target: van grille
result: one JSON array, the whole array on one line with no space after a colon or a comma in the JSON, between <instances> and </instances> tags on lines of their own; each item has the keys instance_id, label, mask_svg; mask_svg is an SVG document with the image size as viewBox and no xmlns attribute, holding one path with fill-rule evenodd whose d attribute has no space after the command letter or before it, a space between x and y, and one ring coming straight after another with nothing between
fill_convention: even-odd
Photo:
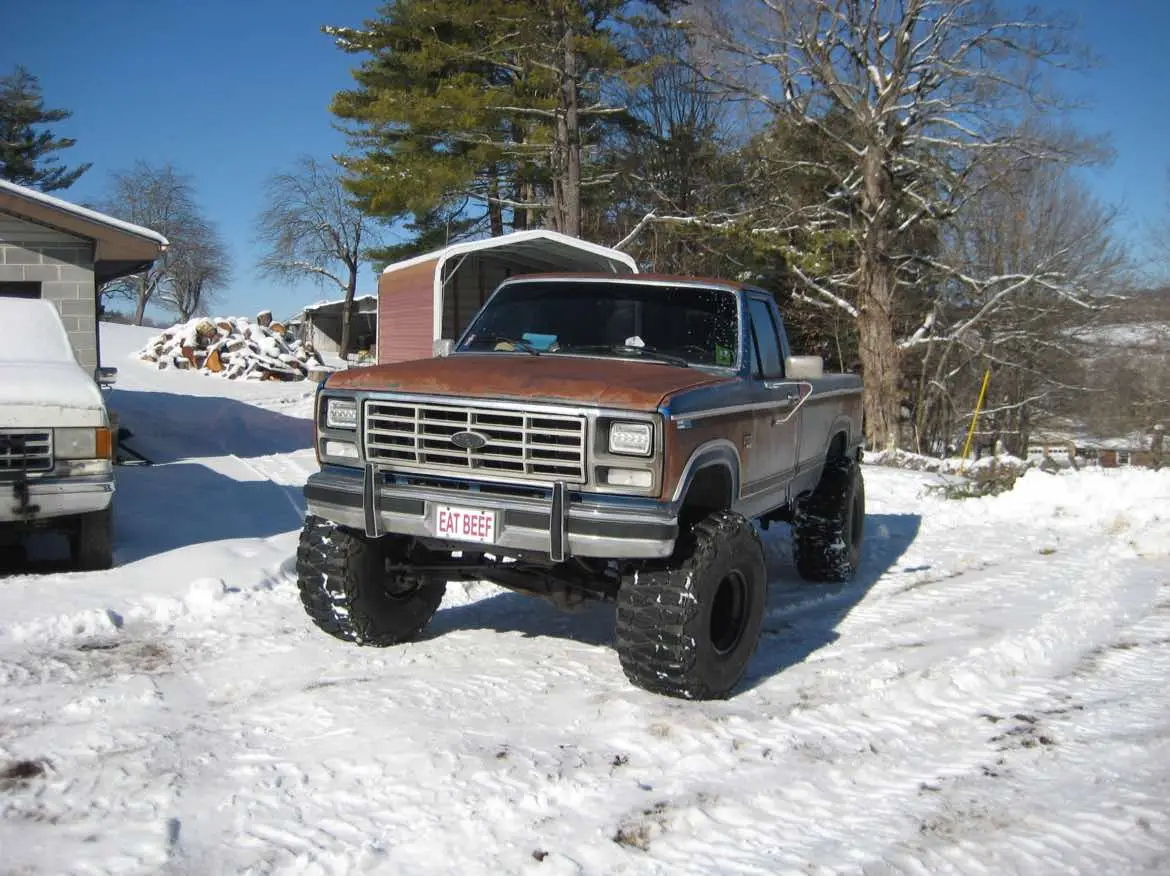
<instances>
[{"instance_id":1,"label":"van grille","mask_svg":"<svg viewBox=\"0 0 1170 876\"><path fill-rule=\"evenodd\" d=\"M37 472L48 471L53 467L51 431L32 431L0 430L0 477L26 472Z\"/></svg>"},{"instance_id":2,"label":"van grille","mask_svg":"<svg viewBox=\"0 0 1170 876\"><path fill-rule=\"evenodd\" d=\"M364 408L364 442L366 459L398 470L461 474L486 478L495 477L527 481L584 483L586 419L582 416L502 410L451 405L403 403L368 399ZM463 448L451 440L459 432L475 432L484 443L480 447Z\"/></svg>"}]
</instances>

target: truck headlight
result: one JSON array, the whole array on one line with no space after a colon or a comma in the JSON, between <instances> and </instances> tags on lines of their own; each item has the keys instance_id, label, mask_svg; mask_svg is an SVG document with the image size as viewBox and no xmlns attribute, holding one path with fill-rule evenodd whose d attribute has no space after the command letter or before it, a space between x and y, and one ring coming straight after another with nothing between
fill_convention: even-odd
<instances>
[{"instance_id":1,"label":"truck headlight","mask_svg":"<svg viewBox=\"0 0 1170 876\"><path fill-rule=\"evenodd\" d=\"M619 422L612 422L609 428L608 448L610 453L615 454L642 456L650 456L652 448L652 438L653 432L651 424L647 423Z\"/></svg>"},{"instance_id":2,"label":"truck headlight","mask_svg":"<svg viewBox=\"0 0 1170 876\"><path fill-rule=\"evenodd\" d=\"M347 441L329 440L325 440L323 446L322 455L335 458L352 459L356 460L360 458L356 445Z\"/></svg>"},{"instance_id":3,"label":"truck headlight","mask_svg":"<svg viewBox=\"0 0 1170 876\"><path fill-rule=\"evenodd\" d=\"M326 416L325 420L327 428L344 429L356 429L357 423L357 406L356 401L351 399L329 398L326 402Z\"/></svg>"},{"instance_id":4,"label":"truck headlight","mask_svg":"<svg viewBox=\"0 0 1170 876\"><path fill-rule=\"evenodd\" d=\"M59 459L102 459L111 457L111 432L107 427L97 428L59 428L54 430L54 456Z\"/></svg>"}]
</instances>

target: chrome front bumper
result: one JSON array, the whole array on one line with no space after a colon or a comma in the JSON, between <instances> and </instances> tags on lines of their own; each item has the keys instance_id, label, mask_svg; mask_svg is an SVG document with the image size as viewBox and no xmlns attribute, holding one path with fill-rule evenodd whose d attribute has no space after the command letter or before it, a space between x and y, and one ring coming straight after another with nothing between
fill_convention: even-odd
<instances>
[{"instance_id":1,"label":"chrome front bumper","mask_svg":"<svg viewBox=\"0 0 1170 876\"><path fill-rule=\"evenodd\" d=\"M112 478L99 476L82 477L30 477L25 482L28 492L27 508L22 512L17 491L17 482L13 480L0 480L0 523L17 522L39 522L61 517L103 510L110 505L115 488ZM27 510L36 507L35 512Z\"/></svg>"},{"instance_id":2,"label":"chrome front bumper","mask_svg":"<svg viewBox=\"0 0 1170 876\"><path fill-rule=\"evenodd\" d=\"M388 533L440 540L435 525L435 510L438 505L469 506L496 512L499 523L493 545L474 544L476 551L497 548L543 553L558 562L570 556L621 559L661 558L671 555L678 533L677 516L668 508L643 500L628 504L598 500L591 494L586 501L571 494L559 483L546 498L523 497L452 488L423 487L389 483L371 465L363 472L355 469L353 474L326 471L310 475L304 491L309 513L375 537Z\"/></svg>"}]
</instances>

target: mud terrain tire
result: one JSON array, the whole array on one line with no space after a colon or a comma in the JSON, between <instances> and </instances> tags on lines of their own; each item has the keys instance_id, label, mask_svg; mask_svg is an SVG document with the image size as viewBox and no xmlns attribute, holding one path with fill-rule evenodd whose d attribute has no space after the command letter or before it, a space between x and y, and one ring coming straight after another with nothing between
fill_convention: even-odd
<instances>
[{"instance_id":1,"label":"mud terrain tire","mask_svg":"<svg viewBox=\"0 0 1170 876\"><path fill-rule=\"evenodd\" d=\"M689 699L714 699L727 697L740 680L757 645L766 602L767 578L762 544L754 527L742 516L729 512L715 512L694 526L688 535L681 536L674 555L664 566L643 568L625 577L617 596L616 648L624 672L632 683L649 691Z\"/></svg>"},{"instance_id":2,"label":"mud terrain tire","mask_svg":"<svg viewBox=\"0 0 1170 876\"><path fill-rule=\"evenodd\" d=\"M330 635L362 645L381 647L402 643L415 637L431 619L443 598L446 583L425 575L412 582L386 572L389 540L373 540L310 514L303 525L297 552L298 585L303 606L315 624Z\"/></svg>"},{"instance_id":3,"label":"mud terrain tire","mask_svg":"<svg viewBox=\"0 0 1170 876\"><path fill-rule=\"evenodd\" d=\"M864 484L858 461L847 457L835 457L827 461L816 489L808 496L796 504L793 517L793 553L798 572L805 579L812 582L844 582L853 577L859 567L864 530L865 504Z\"/></svg>"},{"instance_id":4,"label":"mud terrain tire","mask_svg":"<svg viewBox=\"0 0 1170 876\"><path fill-rule=\"evenodd\" d=\"M72 566L76 569L86 571L110 569L113 565L113 544L112 505L105 509L78 515L68 533Z\"/></svg>"}]
</instances>

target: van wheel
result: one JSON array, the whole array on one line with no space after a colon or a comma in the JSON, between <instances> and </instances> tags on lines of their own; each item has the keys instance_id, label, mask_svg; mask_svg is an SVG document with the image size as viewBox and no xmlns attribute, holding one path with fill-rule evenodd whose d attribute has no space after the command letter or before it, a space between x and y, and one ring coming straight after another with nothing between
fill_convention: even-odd
<instances>
[{"instance_id":1,"label":"van wheel","mask_svg":"<svg viewBox=\"0 0 1170 876\"><path fill-rule=\"evenodd\" d=\"M681 539L674 556L665 567L640 569L625 578L618 592L616 646L622 668L631 682L653 692L690 699L726 698L740 680L757 645L766 602L767 580L763 550L759 537L751 523L739 515L721 510L706 517Z\"/></svg>"},{"instance_id":2,"label":"van wheel","mask_svg":"<svg viewBox=\"0 0 1170 876\"><path fill-rule=\"evenodd\" d=\"M371 539L310 514L306 519L299 540L296 564L301 601L307 613L318 627L337 638L363 645L382 647L402 643L415 637L431 619L445 594L446 582L433 576L388 573L386 566L390 556L391 538Z\"/></svg>"},{"instance_id":3,"label":"van wheel","mask_svg":"<svg viewBox=\"0 0 1170 876\"><path fill-rule=\"evenodd\" d=\"M793 517L794 556L798 572L804 579L814 582L844 582L853 577L859 567L864 533L865 503L864 481L857 461L847 457L837 457L827 461L816 490L796 504Z\"/></svg>"},{"instance_id":4,"label":"van wheel","mask_svg":"<svg viewBox=\"0 0 1170 876\"><path fill-rule=\"evenodd\" d=\"M113 561L112 505L102 510L78 515L69 533L70 551L72 565L78 570L102 570L112 568Z\"/></svg>"}]
</instances>

